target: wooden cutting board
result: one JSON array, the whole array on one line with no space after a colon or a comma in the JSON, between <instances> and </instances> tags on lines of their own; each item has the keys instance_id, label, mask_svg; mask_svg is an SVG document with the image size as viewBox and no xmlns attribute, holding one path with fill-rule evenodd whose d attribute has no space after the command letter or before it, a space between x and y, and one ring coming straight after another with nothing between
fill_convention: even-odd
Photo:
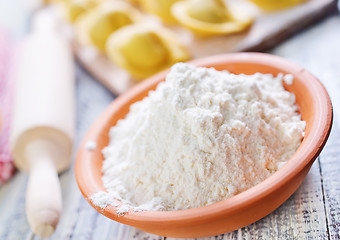
<instances>
[{"instance_id":1,"label":"wooden cutting board","mask_svg":"<svg viewBox=\"0 0 340 240\"><path fill-rule=\"evenodd\" d=\"M180 27L171 27L189 48L193 59L215 54L245 51L265 51L275 46L298 31L333 12L337 9L337 0L309 0L309 1L289 9L281 11L269 13L264 13L258 12L256 19L253 24L248 30L241 33L227 36L206 37L204 38L194 35L190 31ZM119 95L127 90L137 82L124 70L119 68L109 61L106 56L100 53L93 48L88 46L83 46L74 40L74 47L75 55L79 63L96 79L109 89L114 94Z\"/></svg>"}]
</instances>

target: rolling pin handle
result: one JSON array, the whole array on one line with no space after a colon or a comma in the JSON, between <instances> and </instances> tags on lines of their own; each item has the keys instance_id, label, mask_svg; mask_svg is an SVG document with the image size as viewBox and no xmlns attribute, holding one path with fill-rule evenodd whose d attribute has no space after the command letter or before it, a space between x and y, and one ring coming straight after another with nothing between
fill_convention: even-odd
<instances>
[{"instance_id":1,"label":"rolling pin handle","mask_svg":"<svg viewBox=\"0 0 340 240\"><path fill-rule=\"evenodd\" d=\"M26 194L26 215L34 233L40 237L49 237L54 232L59 220L61 214L62 204L60 184L59 181L53 158L53 146L42 140L36 140L29 144L30 145L26 149L30 164L30 174Z\"/></svg>"}]
</instances>

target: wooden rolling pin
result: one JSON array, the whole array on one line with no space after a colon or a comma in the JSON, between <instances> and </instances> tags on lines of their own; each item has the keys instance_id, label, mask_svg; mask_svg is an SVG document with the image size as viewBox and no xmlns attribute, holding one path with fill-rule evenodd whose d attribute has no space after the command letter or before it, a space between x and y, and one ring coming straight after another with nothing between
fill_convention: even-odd
<instances>
[{"instance_id":1,"label":"wooden rolling pin","mask_svg":"<svg viewBox=\"0 0 340 240\"><path fill-rule=\"evenodd\" d=\"M75 112L74 99L74 71L73 60L70 46L67 40L62 37L58 31L57 23L45 12L37 14L33 20L33 31L24 40L21 52L21 57L17 71L18 75L16 81L13 123L11 134L11 147L15 165L21 170L30 172L26 195L26 212L29 223L34 233L41 237L48 237L53 233L61 215L62 203L60 184L57 173L68 167L71 157L74 129Z\"/></svg>"}]
</instances>

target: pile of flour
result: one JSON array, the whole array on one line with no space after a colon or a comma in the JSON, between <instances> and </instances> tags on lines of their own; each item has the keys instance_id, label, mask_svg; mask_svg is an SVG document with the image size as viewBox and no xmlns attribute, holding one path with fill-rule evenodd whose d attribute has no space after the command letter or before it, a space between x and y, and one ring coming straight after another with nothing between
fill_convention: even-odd
<instances>
[{"instance_id":1,"label":"pile of flour","mask_svg":"<svg viewBox=\"0 0 340 240\"><path fill-rule=\"evenodd\" d=\"M301 120L295 101L295 96L283 88L283 80L292 81L292 76L279 74L276 78L269 74L235 75L227 72L204 68L198 68L188 64L180 63L173 66L165 81L159 84L156 90L149 93L149 96L131 106L130 111L125 119L119 121L110 131L110 143L103 151L105 159L103 163L103 182L108 191L95 194L91 198L93 203L103 208L108 204L115 204L114 198L122 200L125 204L117 210L122 214L131 208L135 210L177 210L205 206L235 195L259 183L276 171L290 158L297 149L304 135L305 122Z\"/></svg>"}]
</instances>

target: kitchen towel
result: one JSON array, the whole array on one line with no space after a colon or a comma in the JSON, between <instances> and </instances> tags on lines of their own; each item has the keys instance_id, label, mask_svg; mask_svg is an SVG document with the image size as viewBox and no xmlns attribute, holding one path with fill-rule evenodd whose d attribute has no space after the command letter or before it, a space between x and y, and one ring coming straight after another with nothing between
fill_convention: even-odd
<instances>
[{"instance_id":1,"label":"kitchen towel","mask_svg":"<svg viewBox=\"0 0 340 240\"><path fill-rule=\"evenodd\" d=\"M14 44L11 40L10 34L5 30L0 28L0 114L1 121L0 132L0 185L7 181L14 174L15 170L10 153L9 139L10 129L11 116L13 91L13 71L14 49Z\"/></svg>"}]
</instances>

